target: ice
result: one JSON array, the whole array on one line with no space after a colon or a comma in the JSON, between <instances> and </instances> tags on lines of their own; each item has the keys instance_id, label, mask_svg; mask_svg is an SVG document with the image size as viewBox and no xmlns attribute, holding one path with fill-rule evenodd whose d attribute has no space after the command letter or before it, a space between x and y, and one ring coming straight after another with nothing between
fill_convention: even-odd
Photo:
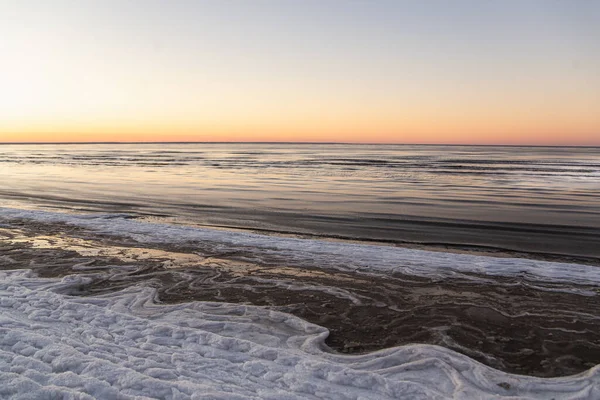
<instances>
[{"instance_id":1,"label":"ice","mask_svg":"<svg viewBox=\"0 0 600 400\"><path fill-rule=\"evenodd\" d=\"M393 348L365 355L343 355L330 352L324 343L328 330L287 314L253 306L200 302L172 305L156 304L153 288L135 287L108 295L85 298L65 295L66 288L77 285L85 276L69 276L59 280L37 278L28 271L0 271L0 398L34 399L67 398L131 399L136 398L189 399L392 399L500 398L555 399L600 399L600 365L576 376L546 379L511 375L493 369L452 351L437 346L415 345Z\"/></svg>"},{"instance_id":2,"label":"ice","mask_svg":"<svg viewBox=\"0 0 600 400\"><path fill-rule=\"evenodd\" d=\"M439 279L458 276L464 279L481 280L486 276L526 277L531 286L537 281L548 283L571 283L582 285L600 286L600 268L588 265L554 262L517 258L504 258L430 251L398 247L269 236L257 234L135 221L122 214L86 214L80 215L6 208L0 207L0 220L21 218L50 223L67 223L104 233L129 237L143 243L153 242L170 243L194 243L200 252L222 253L244 253L250 261L274 263L278 265L309 266L323 268L347 269L361 272L382 274L399 273ZM597 295L595 290L588 291L563 285L556 287L545 285L536 289L543 290L572 291L589 296Z\"/></svg>"},{"instance_id":3,"label":"ice","mask_svg":"<svg viewBox=\"0 0 600 400\"><path fill-rule=\"evenodd\" d=\"M429 345L408 345L361 355L334 354L325 344L328 330L288 314L260 307L209 302L196 302L172 305L158 304L155 289L139 286L101 296L85 297L68 295L91 277L83 275L71 275L58 279L40 278L29 270L0 271L0 398L33 399L139 399L150 398L173 399L473 399L600 399L600 365L571 377L541 378L512 375L494 369L446 348ZM578 290L580 294L594 296L600 283L600 268L592 266L436 252L393 247L277 237L134 221L123 215L78 215L0 208L0 219L9 223L16 218L49 223L66 223L103 233L127 236L141 242L188 243L198 246L199 252L210 251L238 252L249 258L298 267L303 265L358 270L364 273L387 274L398 272L437 279L459 275L463 278L482 280L486 275L501 276L526 275L530 285L538 281L557 285L540 285L545 290ZM568 283L585 284L590 290L574 288Z\"/></svg>"}]
</instances>

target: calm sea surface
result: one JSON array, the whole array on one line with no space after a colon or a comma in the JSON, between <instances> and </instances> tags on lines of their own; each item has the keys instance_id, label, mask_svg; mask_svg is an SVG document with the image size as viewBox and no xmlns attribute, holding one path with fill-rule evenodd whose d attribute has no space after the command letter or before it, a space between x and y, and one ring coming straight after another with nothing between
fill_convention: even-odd
<instances>
[{"instance_id":1,"label":"calm sea surface","mask_svg":"<svg viewBox=\"0 0 600 400\"><path fill-rule=\"evenodd\" d=\"M287 144L65 144L59 145L0 145L0 204L7 207L49 208L67 211L128 213L150 219L165 219L173 222L359 239L453 245L470 245L577 256L600 257L600 148L351 145Z\"/></svg>"}]
</instances>

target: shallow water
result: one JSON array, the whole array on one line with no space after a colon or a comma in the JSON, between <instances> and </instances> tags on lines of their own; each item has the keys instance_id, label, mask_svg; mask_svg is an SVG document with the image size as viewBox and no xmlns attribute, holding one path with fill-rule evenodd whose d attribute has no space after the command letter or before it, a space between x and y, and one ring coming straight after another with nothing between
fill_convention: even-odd
<instances>
[{"instance_id":1,"label":"shallow water","mask_svg":"<svg viewBox=\"0 0 600 400\"><path fill-rule=\"evenodd\" d=\"M359 145L299 144L70 144L66 145L0 145L0 201L7 206L49 207L69 210L122 212L181 223L257 229L297 234L310 234L357 239L480 246L569 256L600 257L600 215L600 148Z\"/></svg>"}]
</instances>

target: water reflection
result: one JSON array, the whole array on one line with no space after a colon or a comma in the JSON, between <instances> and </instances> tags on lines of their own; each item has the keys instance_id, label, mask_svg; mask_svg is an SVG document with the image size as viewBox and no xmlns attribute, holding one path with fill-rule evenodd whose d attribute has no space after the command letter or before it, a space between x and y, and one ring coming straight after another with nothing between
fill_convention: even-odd
<instances>
[{"instance_id":1,"label":"water reflection","mask_svg":"<svg viewBox=\"0 0 600 400\"><path fill-rule=\"evenodd\" d=\"M505 147L272 144L92 144L84 145L0 145L0 198L54 206L79 207L86 210L105 210L171 216L186 222L277 230L319 233L370 237L369 228L387 229L378 220L402 222L408 220L444 222L469 221L470 225L484 223L536 224L600 228L600 205L598 191L600 187L600 148L559 148ZM423 240L411 233L415 229L403 228L404 233L393 233L392 239Z\"/></svg>"}]
</instances>

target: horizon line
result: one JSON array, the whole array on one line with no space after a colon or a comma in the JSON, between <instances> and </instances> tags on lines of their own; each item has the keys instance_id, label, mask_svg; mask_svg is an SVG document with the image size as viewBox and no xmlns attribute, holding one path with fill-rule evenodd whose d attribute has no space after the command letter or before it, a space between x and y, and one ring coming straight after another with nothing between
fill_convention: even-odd
<instances>
[{"instance_id":1,"label":"horizon line","mask_svg":"<svg viewBox=\"0 0 600 400\"><path fill-rule=\"evenodd\" d=\"M42 142L0 142L0 145L83 145L106 144L122 145L133 144L307 144L330 145L386 145L409 146L470 146L493 147L557 147L580 148L599 148L600 144L580 145L576 144L504 144L500 143L494 144L460 143L408 143L386 142L337 142L333 141L327 142L301 141L74 141L58 142L44 141Z\"/></svg>"}]
</instances>

